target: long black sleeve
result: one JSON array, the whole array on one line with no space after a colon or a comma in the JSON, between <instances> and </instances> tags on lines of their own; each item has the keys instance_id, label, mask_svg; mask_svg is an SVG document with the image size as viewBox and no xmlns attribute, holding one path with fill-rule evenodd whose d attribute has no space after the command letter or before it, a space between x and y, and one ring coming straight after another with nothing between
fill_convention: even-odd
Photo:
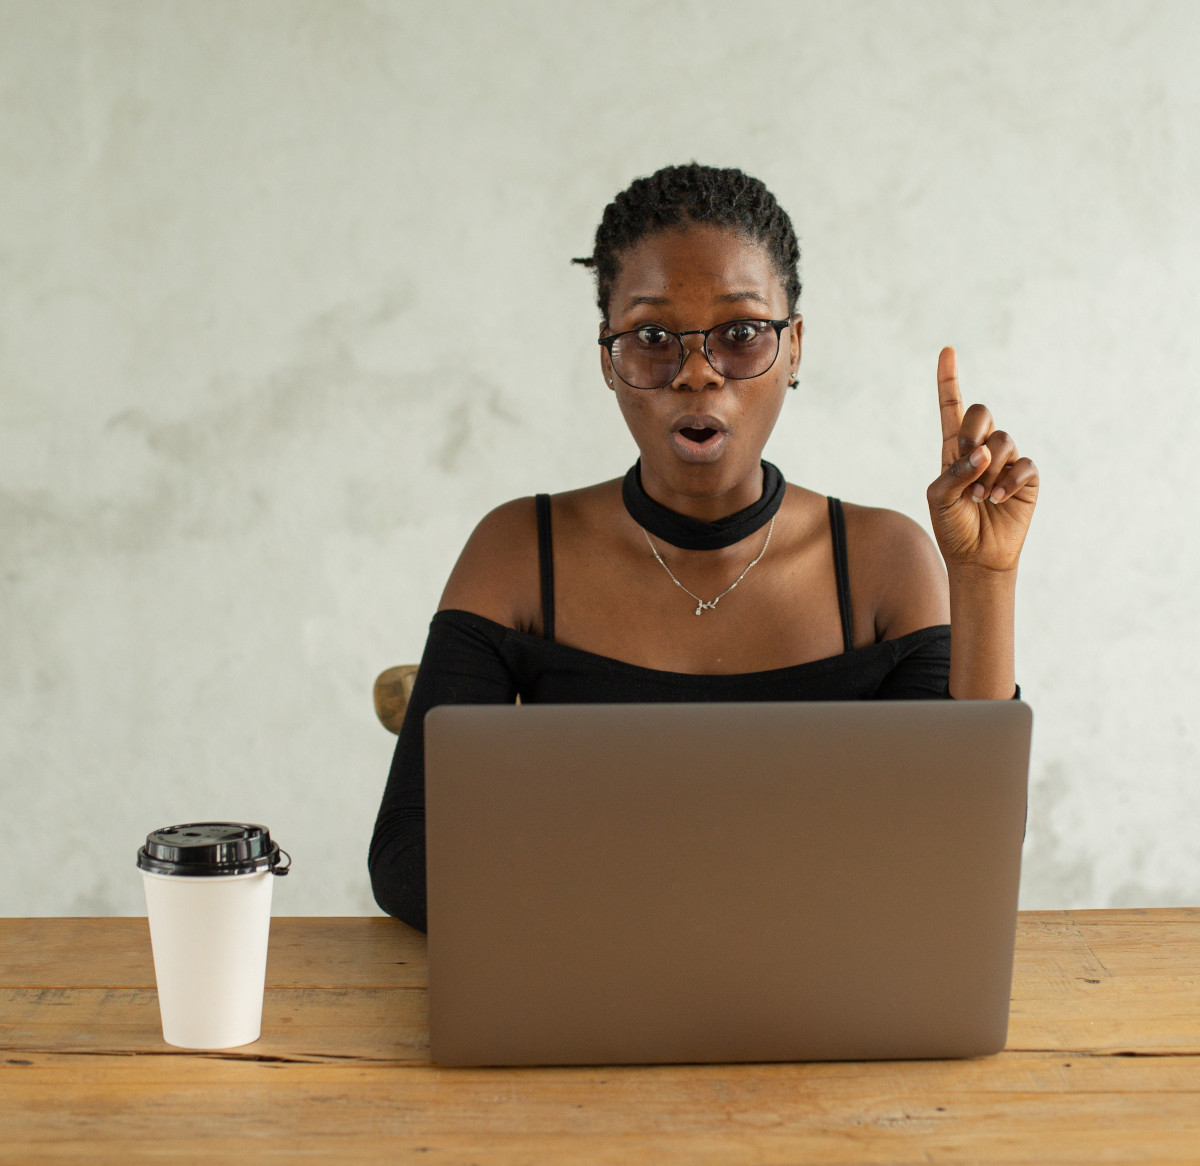
<instances>
[{"instance_id":1,"label":"long black sleeve","mask_svg":"<svg viewBox=\"0 0 1200 1166\"><path fill-rule=\"evenodd\" d=\"M424 769L424 717L428 710L440 704L513 703L517 694L516 682L501 652L501 629L491 622L459 612L434 616L404 719L371 842L368 862L374 898L382 910L423 931L427 929Z\"/></svg>"}]
</instances>

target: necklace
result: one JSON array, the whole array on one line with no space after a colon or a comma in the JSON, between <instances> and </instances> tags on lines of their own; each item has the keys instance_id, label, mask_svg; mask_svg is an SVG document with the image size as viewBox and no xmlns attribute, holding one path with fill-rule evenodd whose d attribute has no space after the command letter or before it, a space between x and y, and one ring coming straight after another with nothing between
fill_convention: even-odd
<instances>
[{"instance_id":1,"label":"necklace","mask_svg":"<svg viewBox=\"0 0 1200 1166\"><path fill-rule=\"evenodd\" d=\"M774 514L769 521L767 536L761 551L746 567L732 584L711 600L703 600L684 585L673 573L657 551L647 531L643 528L643 533L655 558L664 569L675 584L698 603L694 614L699 617L704 610L714 610L720 599L736 588L752 567L756 565L764 555L769 544L775 519Z\"/></svg>"},{"instance_id":2,"label":"necklace","mask_svg":"<svg viewBox=\"0 0 1200 1166\"><path fill-rule=\"evenodd\" d=\"M681 549L696 550L720 549L741 541L765 526L779 510L786 492L786 484L778 467L762 460L763 490L760 498L742 510L711 523L673 511L648 495L642 484L639 459L626 474L622 486L622 496L626 509L635 522L661 540Z\"/></svg>"}]
</instances>

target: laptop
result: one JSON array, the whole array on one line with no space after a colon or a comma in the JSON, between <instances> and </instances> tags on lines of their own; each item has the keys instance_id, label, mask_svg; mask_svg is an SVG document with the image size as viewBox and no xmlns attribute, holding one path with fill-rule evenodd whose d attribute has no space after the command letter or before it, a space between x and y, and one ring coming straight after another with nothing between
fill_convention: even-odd
<instances>
[{"instance_id":1,"label":"laptop","mask_svg":"<svg viewBox=\"0 0 1200 1166\"><path fill-rule=\"evenodd\" d=\"M1007 1036L1032 714L1020 700L469 706L436 706L425 718L430 1042L432 1061L446 1066L680 1063L969 1057L999 1052Z\"/></svg>"}]
</instances>

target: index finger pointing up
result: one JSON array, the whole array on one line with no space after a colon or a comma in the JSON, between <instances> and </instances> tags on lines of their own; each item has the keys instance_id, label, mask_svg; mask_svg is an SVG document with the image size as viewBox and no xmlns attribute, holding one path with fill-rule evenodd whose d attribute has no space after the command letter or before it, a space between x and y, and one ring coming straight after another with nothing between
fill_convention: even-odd
<instances>
[{"instance_id":1,"label":"index finger pointing up","mask_svg":"<svg viewBox=\"0 0 1200 1166\"><path fill-rule=\"evenodd\" d=\"M959 458L958 438L963 418L963 407L957 377L956 352L952 347L944 347L939 355L937 376L942 436L942 464L943 470Z\"/></svg>"}]
</instances>

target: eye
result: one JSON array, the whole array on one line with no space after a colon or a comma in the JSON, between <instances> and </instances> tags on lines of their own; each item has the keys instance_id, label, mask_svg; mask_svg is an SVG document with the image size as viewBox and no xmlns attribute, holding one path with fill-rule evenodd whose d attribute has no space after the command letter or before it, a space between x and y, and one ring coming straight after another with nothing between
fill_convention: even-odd
<instances>
[{"instance_id":1,"label":"eye","mask_svg":"<svg viewBox=\"0 0 1200 1166\"><path fill-rule=\"evenodd\" d=\"M747 345L753 343L762 334L763 328L757 321L747 320L732 321L721 329L720 338L723 343L735 346Z\"/></svg>"},{"instance_id":2,"label":"eye","mask_svg":"<svg viewBox=\"0 0 1200 1166\"><path fill-rule=\"evenodd\" d=\"M656 346L664 344L669 338L671 334L661 327L656 325L646 325L636 330L634 337L638 343L647 346Z\"/></svg>"}]
</instances>

